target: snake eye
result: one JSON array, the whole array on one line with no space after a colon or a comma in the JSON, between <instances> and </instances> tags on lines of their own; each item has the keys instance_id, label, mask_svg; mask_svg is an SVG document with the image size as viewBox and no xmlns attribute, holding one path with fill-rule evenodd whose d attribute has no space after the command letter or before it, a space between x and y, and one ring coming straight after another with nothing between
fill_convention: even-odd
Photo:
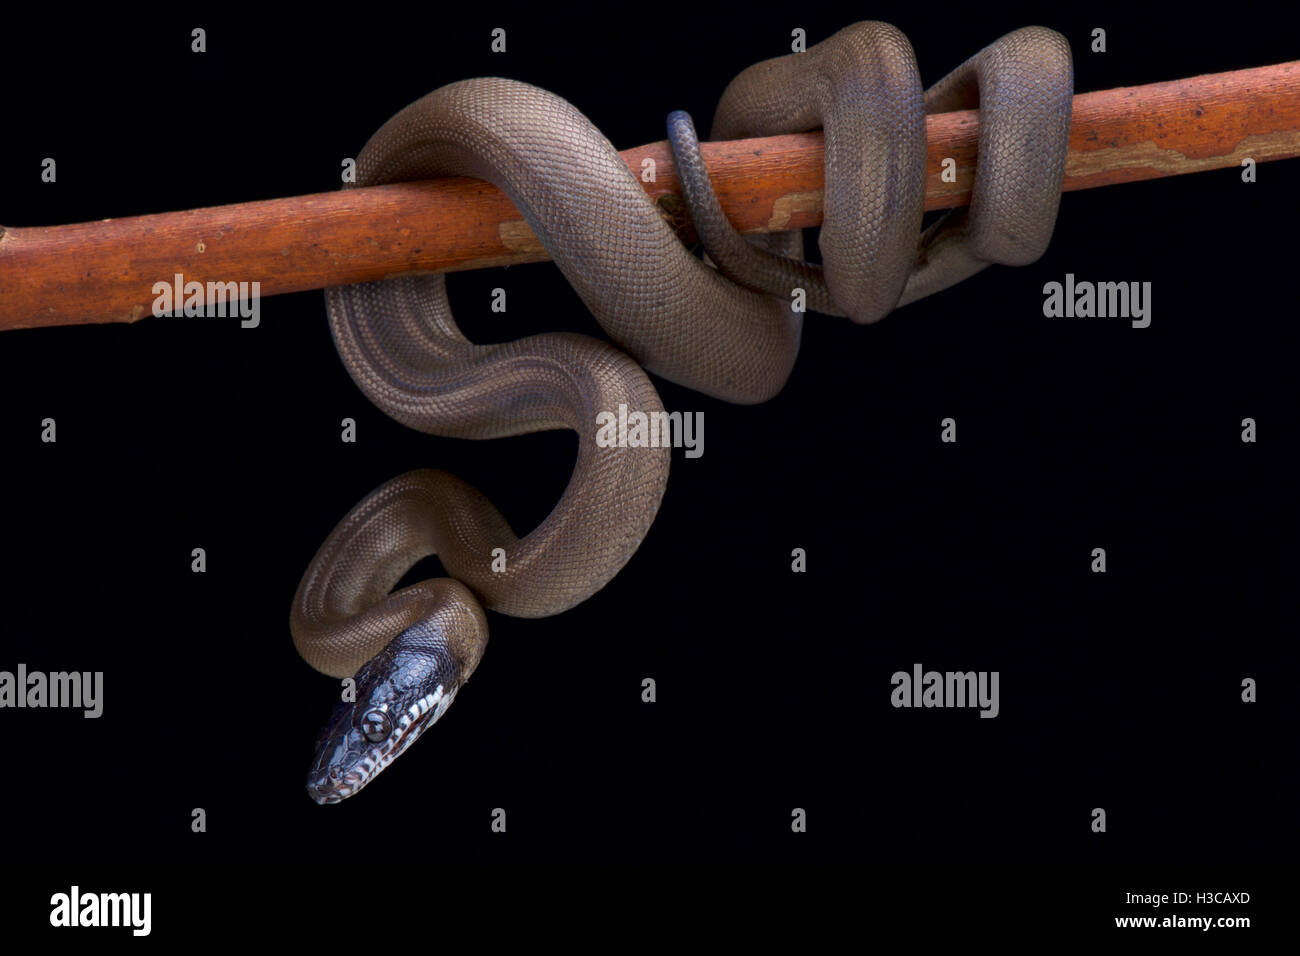
<instances>
[{"instance_id":1,"label":"snake eye","mask_svg":"<svg viewBox=\"0 0 1300 956\"><path fill-rule=\"evenodd\" d=\"M386 712L379 710L370 710L363 715L359 725L359 729L369 741L376 743L384 741L391 735L392 727L390 718Z\"/></svg>"}]
</instances>

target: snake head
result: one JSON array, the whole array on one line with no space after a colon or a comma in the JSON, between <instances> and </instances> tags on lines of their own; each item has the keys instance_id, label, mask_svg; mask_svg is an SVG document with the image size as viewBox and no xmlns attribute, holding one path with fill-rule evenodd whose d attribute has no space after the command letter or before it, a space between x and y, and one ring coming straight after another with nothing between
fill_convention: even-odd
<instances>
[{"instance_id":1,"label":"snake head","mask_svg":"<svg viewBox=\"0 0 1300 956\"><path fill-rule=\"evenodd\" d=\"M355 673L355 702L340 701L318 741L315 760L307 781L308 794L319 804L338 803L370 782L446 712L454 697L478 661L457 653L456 642L448 643L441 628L427 620L405 630Z\"/></svg>"}]
</instances>

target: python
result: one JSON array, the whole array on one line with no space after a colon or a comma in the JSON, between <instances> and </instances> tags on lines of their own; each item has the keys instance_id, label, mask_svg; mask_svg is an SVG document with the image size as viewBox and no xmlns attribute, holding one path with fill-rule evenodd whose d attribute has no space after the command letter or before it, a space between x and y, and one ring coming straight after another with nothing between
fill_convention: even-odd
<instances>
[{"instance_id":1,"label":"python","mask_svg":"<svg viewBox=\"0 0 1300 956\"><path fill-rule=\"evenodd\" d=\"M308 793L319 803L335 803L360 790L442 713L480 659L487 640L486 610L522 618L560 614L596 594L625 566L648 533L665 493L672 451L615 428L608 415L622 405L660 423L663 403L647 373L719 400L748 405L775 397L792 373L804 321L790 291L804 290L808 309L864 325L972 276L990 264L1028 265L1046 251L1056 220L1069 143L1073 74L1069 43L1054 31L1032 26L1003 36L924 91L912 45L889 24L863 21L802 52L756 64L732 79L716 108L710 137L726 141L823 129L825 181L819 263L805 261L799 230L748 240L721 211L690 115L676 110L665 123L685 204L704 256L685 245L607 138L572 104L535 86L504 78L469 79L435 90L391 117L357 155L356 178L346 189L461 175L487 180L504 192L611 341L570 333L541 332L506 343L476 344L455 323L443 274L413 273L325 289L326 312L337 352L356 385L380 410L406 426L445 438L492 439L565 427L578 433L576 460L564 493L541 524L520 537L484 494L446 471L427 469L402 474L377 487L338 522L307 567L290 610L290 629L298 654L316 670L369 688L332 718L307 779ZM924 226L927 166L926 114L973 108L979 111L979 145L970 205ZM434 554L448 574L392 591L412 567ZM984 717L996 715L996 684L985 702Z\"/></svg>"}]
</instances>

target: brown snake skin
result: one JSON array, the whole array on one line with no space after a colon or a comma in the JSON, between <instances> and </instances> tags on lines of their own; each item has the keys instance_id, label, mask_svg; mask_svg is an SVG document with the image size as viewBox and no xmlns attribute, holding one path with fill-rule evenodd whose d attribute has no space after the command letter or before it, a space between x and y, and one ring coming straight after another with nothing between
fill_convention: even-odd
<instances>
[{"instance_id":1,"label":"brown snake skin","mask_svg":"<svg viewBox=\"0 0 1300 956\"><path fill-rule=\"evenodd\" d=\"M792 308L791 289L807 289L809 308L866 322L961 280L990 263L1026 264L1043 254L1053 230L1064 172L1072 91L1071 52L1059 33L1031 26L992 44L923 94L911 45L886 23L851 25L808 51L759 63L740 74L722 95L711 138L727 139L826 129L825 210L820 242L824 269L780 257L799 253L798 232L752 244L733 234L708 190L687 198L713 266L685 249L607 139L569 103L538 88L502 78L473 79L445 86L400 111L374 135L357 159L357 186L464 174L490 181L507 193L615 345L574 334L538 334L507 344L480 346L465 340L450 313L443 275L413 275L326 290L331 333L347 371L372 402L399 422L435 435L482 439L567 427L579 433L578 461L566 491L542 524L520 539L484 496L445 471L416 471L395 478L371 493L337 525L308 567L295 596L290 623L296 647L310 666L335 677L351 676L402 630L436 614L448 623L449 642L467 648L461 684L480 657L487 634L483 608L519 616L550 616L572 607L602 588L626 563L649 530L667 483L670 448L598 447L595 416L620 406L652 413L663 407L644 369L709 395L737 403L759 403L780 391L797 356L803 315ZM982 112L973 202L921 233L925 179L925 113L976 107ZM418 559L438 554L450 577L388 592ZM493 549L504 549L504 570L493 571Z\"/></svg>"}]
</instances>

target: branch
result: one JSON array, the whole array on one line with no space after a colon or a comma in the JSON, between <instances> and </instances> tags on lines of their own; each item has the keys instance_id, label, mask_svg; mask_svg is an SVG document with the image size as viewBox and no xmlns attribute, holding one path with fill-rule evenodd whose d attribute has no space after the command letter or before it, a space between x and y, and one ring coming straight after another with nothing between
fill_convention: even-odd
<instances>
[{"instance_id":1,"label":"branch","mask_svg":"<svg viewBox=\"0 0 1300 956\"><path fill-rule=\"evenodd\" d=\"M259 280L263 296L372 280L413 271L453 271L544 260L548 256L509 200L492 185L476 180L457 178L340 191L218 207L61 226L0 230L0 329L105 322L131 322L151 314L154 282L171 282L175 272L199 283ZM1240 165L1245 157L1259 162L1300 156L1300 60L1278 65L1075 96L1064 190L1069 191ZM823 140L820 132L703 145L703 153L724 210L741 231L766 232L814 226L821 222ZM968 204L979 136L976 111L928 116L927 210ZM671 152L663 141L621 152L638 179L644 158L656 161L656 182L642 185L688 240ZM940 181L942 159L956 160L956 183Z\"/></svg>"}]
</instances>

